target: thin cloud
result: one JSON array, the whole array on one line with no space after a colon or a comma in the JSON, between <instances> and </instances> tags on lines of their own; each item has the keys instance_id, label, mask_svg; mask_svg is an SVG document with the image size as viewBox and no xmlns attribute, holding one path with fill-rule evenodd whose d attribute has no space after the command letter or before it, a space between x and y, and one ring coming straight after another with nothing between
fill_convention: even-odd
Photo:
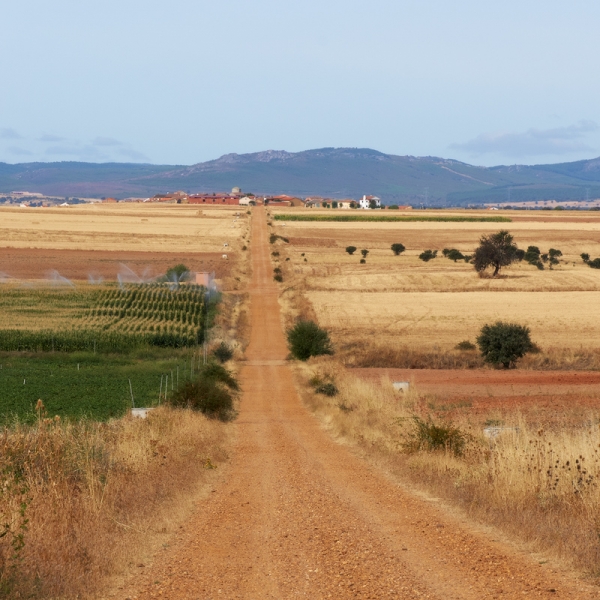
<instances>
[{"instance_id":1,"label":"thin cloud","mask_svg":"<svg viewBox=\"0 0 600 600\"><path fill-rule=\"evenodd\" d=\"M95 146L109 147L112 146L123 146L122 142L119 141L113 138L107 137L97 137L91 142Z\"/></svg>"},{"instance_id":2,"label":"thin cloud","mask_svg":"<svg viewBox=\"0 0 600 600\"><path fill-rule=\"evenodd\" d=\"M91 145L75 145L57 145L48 147L45 151L46 154L52 156L59 156L72 157L76 159L84 161L91 160L103 160L108 157L96 147Z\"/></svg>"},{"instance_id":3,"label":"thin cloud","mask_svg":"<svg viewBox=\"0 0 600 600\"><path fill-rule=\"evenodd\" d=\"M22 139L22 137L18 132L11 128L0 128L0 139Z\"/></svg>"},{"instance_id":4,"label":"thin cloud","mask_svg":"<svg viewBox=\"0 0 600 600\"><path fill-rule=\"evenodd\" d=\"M7 148L8 152L14 155L23 156L29 156L33 154L32 152L26 149L20 147L12 146Z\"/></svg>"},{"instance_id":5,"label":"thin cloud","mask_svg":"<svg viewBox=\"0 0 600 600\"><path fill-rule=\"evenodd\" d=\"M451 149L467 152L472 155L477 156L484 154L497 154L514 157L521 157L547 155L562 155L577 152L587 152L595 150L585 142L585 136L600 130L600 126L593 121L582 121L571 126L541 130L532 128L522 133L486 133L464 143L455 143L450 145Z\"/></svg>"},{"instance_id":6,"label":"thin cloud","mask_svg":"<svg viewBox=\"0 0 600 600\"><path fill-rule=\"evenodd\" d=\"M58 136L50 134L45 134L38 138L38 141L45 142L49 142L53 143L65 141L65 138Z\"/></svg>"}]
</instances>

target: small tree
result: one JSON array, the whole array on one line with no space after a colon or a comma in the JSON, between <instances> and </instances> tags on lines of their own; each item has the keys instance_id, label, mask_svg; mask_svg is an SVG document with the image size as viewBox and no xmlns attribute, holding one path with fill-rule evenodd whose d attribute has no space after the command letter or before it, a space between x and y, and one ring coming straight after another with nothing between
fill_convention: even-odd
<instances>
[{"instance_id":1,"label":"small tree","mask_svg":"<svg viewBox=\"0 0 600 600\"><path fill-rule=\"evenodd\" d=\"M369 250L367 249L362 249L361 252L361 256L362 254L363 258L366 258L369 252Z\"/></svg>"},{"instance_id":2,"label":"small tree","mask_svg":"<svg viewBox=\"0 0 600 600\"><path fill-rule=\"evenodd\" d=\"M338 207L338 203L337 201L333 201L332 204L332 208L337 209Z\"/></svg>"},{"instance_id":3,"label":"small tree","mask_svg":"<svg viewBox=\"0 0 600 600\"><path fill-rule=\"evenodd\" d=\"M534 348L530 338L530 331L528 327L499 321L492 325L485 325L477 339L477 343L485 362L496 365L501 365L507 369L514 365L516 361Z\"/></svg>"},{"instance_id":4,"label":"small tree","mask_svg":"<svg viewBox=\"0 0 600 600\"><path fill-rule=\"evenodd\" d=\"M463 260L465 258L464 256L459 250L455 249L451 249L446 255L447 258L456 262L459 260Z\"/></svg>"},{"instance_id":5,"label":"small tree","mask_svg":"<svg viewBox=\"0 0 600 600\"><path fill-rule=\"evenodd\" d=\"M318 326L315 322L307 320L302 320L297 322L295 326L287 331L287 336L288 344L291 354L297 359L305 361L312 356L327 355L334 354L328 332Z\"/></svg>"},{"instance_id":6,"label":"small tree","mask_svg":"<svg viewBox=\"0 0 600 600\"><path fill-rule=\"evenodd\" d=\"M477 272L482 272L490 266L494 267L493 277L495 277L501 268L509 265L517 259L516 255L517 247L513 242L513 237L506 229L499 232L488 236L482 236L480 239L480 246L476 249L474 257L474 266Z\"/></svg>"},{"instance_id":7,"label":"small tree","mask_svg":"<svg viewBox=\"0 0 600 600\"><path fill-rule=\"evenodd\" d=\"M590 259L590 255L587 253L581 253L580 257L582 258L583 262L588 263Z\"/></svg>"},{"instance_id":8,"label":"small tree","mask_svg":"<svg viewBox=\"0 0 600 600\"><path fill-rule=\"evenodd\" d=\"M345 250L349 255L353 255L355 251L356 253L357 247L353 246L347 246Z\"/></svg>"},{"instance_id":9,"label":"small tree","mask_svg":"<svg viewBox=\"0 0 600 600\"><path fill-rule=\"evenodd\" d=\"M393 253L397 256L404 252L406 248L403 244L399 243L395 243L391 245L391 249Z\"/></svg>"}]
</instances>

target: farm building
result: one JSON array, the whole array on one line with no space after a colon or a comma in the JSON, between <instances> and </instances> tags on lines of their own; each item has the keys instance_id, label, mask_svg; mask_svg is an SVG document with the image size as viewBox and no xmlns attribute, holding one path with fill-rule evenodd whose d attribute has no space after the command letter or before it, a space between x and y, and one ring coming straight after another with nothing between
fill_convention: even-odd
<instances>
[{"instance_id":1,"label":"farm building","mask_svg":"<svg viewBox=\"0 0 600 600\"><path fill-rule=\"evenodd\" d=\"M380 198L375 196L369 195L363 195L363 199L359 200L359 205L361 209L381 208L381 203Z\"/></svg>"}]
</instances>

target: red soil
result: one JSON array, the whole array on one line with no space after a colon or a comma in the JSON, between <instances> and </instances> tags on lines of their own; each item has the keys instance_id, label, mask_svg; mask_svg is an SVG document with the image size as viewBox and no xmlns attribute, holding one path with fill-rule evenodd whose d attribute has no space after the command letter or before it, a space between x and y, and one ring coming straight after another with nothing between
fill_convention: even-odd
<instances>
[{"instance_id":1,"label":"red soil","mask_svg":"<svg viewBox=\"0 0 600 600\"><path fill-rule=\"evenodd\" d=\"M96 277L101 276L106 280L115 281L122 265L125 265L140 275L146 270L150 277L164 274L167 269L179 263L183 263L193 271L215 271L217 279L229 274L232 264L231 258L225 261L220 253L166 253L131 251L104 251L40 249L0 248L0 271L18 279L45 279L49 271L56 270L64 277L74 280L87 280L90 274Z\"/></svg>"},{"instance_id":2,"label":"red soil","mask_svg":"<svg viewBox=\"0 0 600 600\"><path fill-rule=\"evenodd\" d=\"M580 423L588 420L590 412L600 409L600 372L529 371L459 370L357 369L352 369L352 373L362 378L378 381L385 377L392 381L409 381L423 395L430 408L435 412L461 412L484 418L492 413L507 415L520 412L531 422L548 424L555 423Z\"/></svg>"}]
</instances>

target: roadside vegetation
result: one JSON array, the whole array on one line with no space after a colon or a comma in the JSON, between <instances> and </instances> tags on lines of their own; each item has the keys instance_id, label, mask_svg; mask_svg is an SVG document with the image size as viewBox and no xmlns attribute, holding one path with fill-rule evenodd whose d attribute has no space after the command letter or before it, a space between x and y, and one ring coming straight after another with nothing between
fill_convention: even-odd
<instances>
[{"instance_id":1,"label":"roadside vegetation","mask_svg":"<svg viewBox=\"0 0 600 600\"><path fill-rule=\"evenodd\" d=\"M528 543L536 551L557 556L571 566L596 576L600 550L598 546L598 514L600 510L600 488L597 483L600 477L600 433L595 416L590 414L589 426L550 430L530 425L518 414L513 414L509 422L491 419L488 423L464 415L454 419L436 414L428 400L413 387L404 393L394 391L390 381L370 382L354 376L339 364L329 360L297 366L305 402L319 417L335 438L359 448L360 452L418 488L459 505L472 517L483 520ZM336 389L336 394L322 393L324 384Z\"/></svg>"},{"instance_id":2,"label":"roadside vegetation","mask_svg":"<svg viewBox=\"0 0 600 600\"><path fill-rule=\"evenodd\" d=\"M0 598L70 598L91 596L100 588L106 576L125 573L137 564L149 547L162 544L192 508L191 503L203 483L210 481L213 470L227 458L228 434L225 424L189 410L177 410L163 406L149 414L147 419L128 418L111 420L105 423L85 419L74 421L49 416L41 400L35 408L35 423L26 424L19 420L0 432Z\"/></svg>"},{"instance_id":3,"label":"roadside vegetation","mask_svg":"<svg viewBox=\"0 0 600 600\"><path fill-rule=\"evenodd\" d=\"M0 340L0 441L0 598L72 598L95 595L110 576L124 574L165 542L188 513L213 472L227 457L229 434L226 423L235 417L239 389L234 368L222 366L233 358L239 345L231 336L245 335L243 296L222 297L194 284L180 285L189 270L178 264L164 283L26 289L8 287L3 289ZM126 413L133 407L151 408L146 418L134 418ZM206 354L198 348L207 339Z\"/></svg>"}]
</instances>

